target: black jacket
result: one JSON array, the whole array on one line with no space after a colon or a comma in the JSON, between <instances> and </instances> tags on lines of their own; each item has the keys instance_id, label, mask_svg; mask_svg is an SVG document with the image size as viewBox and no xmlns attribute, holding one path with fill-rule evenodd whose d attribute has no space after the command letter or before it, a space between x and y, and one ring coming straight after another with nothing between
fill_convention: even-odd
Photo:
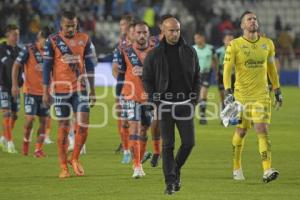
<instances>
[{"instance_id":1,"label":"black jacket","mask_svg":"<svg viewBox=\"0 0 300 200\"><path fill-rule=\"evenodd\" d=\"M16 59L18 55L21 50L21 48L17 46L15 47L8 46L6 43L4 43L0 45L0 86L1 86L3 90L7 90L9 92L11 91L12 83L12 69L14 62ZM19 86L19 87L22 86L23 81L22 78L22 70L20 70L18 78Z\"/></svg>"},{"instance_id":2,"label":"black jacket","mask_svg":"<svg viewBox=\"0 0 300 200\"><path fill-rule=\"evenodd\" d=\"M167 60L166 55L166 43L165 38L160 42L159 46L150 51L145 59L143 69L143 73L142 78L145 91L148 93L148 101L158 103L155 97L154 93L161 94L167 91L169 82L169 69ZM181 64L183 67L183 78L187 81L190 92L196 94L195 98L191 99L194 104L198 103L200 88L200 69L197 55L193 47L187 45L185 41L180 37L179 44L179 53Z\"/></svg>"}]
</instances>

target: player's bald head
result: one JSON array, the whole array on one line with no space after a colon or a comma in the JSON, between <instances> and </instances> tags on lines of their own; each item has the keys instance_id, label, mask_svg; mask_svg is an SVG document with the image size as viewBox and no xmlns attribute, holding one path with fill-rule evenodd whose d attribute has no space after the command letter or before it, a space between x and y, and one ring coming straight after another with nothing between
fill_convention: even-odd
<instances>
[{"instance_id":1,"label":"player's bald head","mask_svg":"<svg viewBox=\"0 0 300 200\"><path fill-rule=\"evenodd\" d=\"M180 35L180 23L176 18L172 17L171 18L167 18L167 19L163 21L162 26L162 31L166 39L167 43L172 44L170 45L175 45L179 41Z\"/></svg>"},{"instance_id":2,"label":"player's bald head","mask_svg":"<svg viewBox=\"0 0 300 200\"><path fill-rule=\"evenodd\" d=\"M179 27L180 29L180 23L175 17L171 17L166 19L165 19L162 24L162 28L164 29L165 28L170 28Z\"/></svg>"}]
</instances>

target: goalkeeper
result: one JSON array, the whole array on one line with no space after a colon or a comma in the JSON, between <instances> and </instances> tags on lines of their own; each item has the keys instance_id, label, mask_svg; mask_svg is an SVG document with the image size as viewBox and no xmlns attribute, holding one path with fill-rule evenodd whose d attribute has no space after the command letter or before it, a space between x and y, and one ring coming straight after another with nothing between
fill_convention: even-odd
<instances>
[{"instance_id":1,"label":"goalkeeper","mask_svg":"<svg viewBox=\"0 0 300 200\"><path fill-rule=\"evenodd\" d=\"M244 139L246 134L252 123L257 134L259 147L259 152L261 156L263 171L263 182L269 182L276 179L280 175L278 171L271 167L271 144L269 139L268 128L271 116L271 102L268 87L267 77L269 77L275 94L277 107L282 105L282 96L280 90L280 86L275 64L275 53L273 41L265 37L260 37L257 32L258 30L258 21L256 16L253 12L247 11L241 16L241 27L244 35L236 39L232 40L226 50L224 62L224 73L223 75L225 91L225 105L233 102L236 100L242 103L244 108L240 124L238 124L232 140L233 150L233 179L238 180L244 180L241 162L241 156L244 144ZM236 81L234 94L232 94L231 87L231 72L233 67L235 67Z\"/></svg>"}]
</instances>

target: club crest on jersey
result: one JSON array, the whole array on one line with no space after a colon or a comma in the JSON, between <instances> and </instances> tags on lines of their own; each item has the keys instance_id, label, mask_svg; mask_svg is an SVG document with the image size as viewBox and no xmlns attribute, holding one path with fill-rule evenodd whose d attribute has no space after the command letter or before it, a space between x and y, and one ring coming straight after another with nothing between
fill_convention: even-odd
<instances>
[{"instance_id":1,"label":"club crest on jersey","mask_svg":"<svg viewBox=\"0 0 300 200\"><path fill-rule=\"evenodd\" d=\"M142 52L140 56L142 60L144 60L146 56L146 53L144 51L143 54Z\"/></svg>"},{"instance_id":2,"label":"club crest on jersey","mask_svg":"<svg viewBox=\"0 0 300 200\"><path fill-rule=\"evenodd\" d=\"M70 46L74 46L72 47L76 46L75 41L74 40L70 40Z\"/></svg>"},{"instance_id":3,"label":"club crest on jersey","mask_svg":"<svg viewBox=\"0 0 300 200\"><path fill-rule=\"evenodd\" d=\"M261 47L262 49L267 50L267 45L266 44L262 44Z\"/></svg>"},{"instance_id":4,"label":"club crest on jersey","mask_svg":"<svg viewBox=\"0 0 300 200\"><path fill-rule=\"evenodd\" d=\"M80 46L84 46L84 41L80 40L78 42L79 47Z\"/></svg>"}]
</instances>

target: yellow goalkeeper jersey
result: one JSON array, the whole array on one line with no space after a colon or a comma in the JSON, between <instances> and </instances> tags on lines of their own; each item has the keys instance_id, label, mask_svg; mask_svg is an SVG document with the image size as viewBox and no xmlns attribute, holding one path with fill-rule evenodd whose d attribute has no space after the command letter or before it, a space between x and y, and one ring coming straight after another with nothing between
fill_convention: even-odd
<instances>
[{"instance_id":1,"label":"yellow goalkeeper jersey","mask_svg":"<svg viewBox=\"0 0 300 200\"><path fill-rule=\"evenodd\" d=\"M231 73L233 66L235 69L235 74L236 78L235 85L234 96L238 99L252 100L269 98L268 83L268 74L274 89L280 87L277 72L275 64L275 51L273 41L265 37L260 37L255 41L250 41L243 37L239 37L231 41L229 45L226 50L224 61L224 69L223 76L225 89L229 89L231 86Z\"/></svg>"}]
</instances>

